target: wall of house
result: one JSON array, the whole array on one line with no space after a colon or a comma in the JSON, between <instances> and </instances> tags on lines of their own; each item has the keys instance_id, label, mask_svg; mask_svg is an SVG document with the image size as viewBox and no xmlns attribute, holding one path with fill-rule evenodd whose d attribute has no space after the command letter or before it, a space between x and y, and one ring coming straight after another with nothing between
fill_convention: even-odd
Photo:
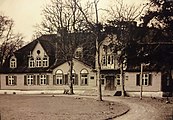
<instances>
[{"instance_id":1,"label":"wall of house","mask_svg":"<svg viewBox=\"0 0 173 120\"><path fill-rule=\"evenodd\" d=\"M143 91L146 92L160 92L161 90L161 72L151 72L153 73L148 73L152 75L151 82L152 80L152 84L150 85L143 85ZM137 86L136 83L136 78L137 80L136 75L136 74L140 74L140 72L126 72L125 75L125 90L128 91L135 92L139 92L141 88L141 86Z\"/></svg>"},{"instance_id":2,"label":"wall of house","mask_svg":"<svg viewBox=\"0 0 173 120\"><path fill-rule=\"evenodd\" d=\"M101 69L107 69L105 70L114 69L119 69L117 57L118 57L116 52L118 51L115 52L113 48L115 47L109 47L112 46L108 44L110 44L114 41L115 42L117 38L115 37L117 36L110 36L112 35L108 36L104 39L100 45L101 45L99 50L100 56L99 60L100 60L101 65Z\"/></svg>"},{"instance_id":3,"label":"wall of house","mask_svg":"<svg viewBox=\"0 0 173 120\"><path fill-rule=\"evenodd\" d=\"M47 89L51 90L56 90L61 89L59 90L67 89L68 87L68 85L55 85L53 82L53 77L58 69L61 69L65 75L66 73L67 75L69 68L68 62L63 64L53 70L53 73L40 73L42 74L46 74L44 75L48 76L48 84L44 85L41 85L36 82L36 84L34 85L25 85L24 80L26 75L32 75L36 76L35 80L37 81L37 76L41 74L36 73L20 74L1 74L0 77L0 86L1 90L47 90ZM78 85L74 85L74 89L88 89L96 87L97 83L96 82L96 75L93 71L92 73L92 68L88 67L86 67L83 63L74 61L74 70L78 76ZM82 69L86 69L88 72L88 84L86 85L81 85L81 78L80 73ZM17 80L16 85L6 85L6 76L16 76L17 78Z\"/></svg>"},{"instance_id":4,"label":"wall of house","mask_svg":"<svg viewBox=\"0 0 173 120\"><path fill-rule=\"evenodd\" d=\"M73 69L75 72L76 75L77 73L78 81L78 85L76 86L81 86L81 74L80 74L83 69L86 69L88 72L88 85L86 86L85 84L86 88L88 86L93 87L95 87L97 85L96 80L96 73L92 72L92 68L91 68L88 66L84 64L83 63L76 60L72 61L74 62L74 66ZM69 65L67 62L59 66L53 70L53 74L54 76L57 70L62 70L63 72L63 74L68 74L69 72ZM92 78L94 79L91 79Z\"/></svg>"},{"instance_id":5,"label":"wall of house","mask_svg":"<svg viewBox=\"0 0 173 120\"><path fill-rule=\"evenodd\" d=\"M37 85L39 84L33 85L24 85L24 76L28 74L12 74L12 75L17 76L17 84L15 85L6 85L6 76L10 75L11 74L3 74L1 75L0 84L1 82L0 87L1 85L0 89L3 90L61 90L70 88L67 86L69 85L54 85L53 82L53 75L51 74L46 74L49 75L49 84L47 85ZM90 80L88 86L74 85L74 89L84 89L82 90L93 88L93 90L95 86L96 87L95 79L93 80L94 79ZM40 74L33 74L37 76L38 75ZM91 75L92 77L92 74Z\"/></svg>"}]
</instances>

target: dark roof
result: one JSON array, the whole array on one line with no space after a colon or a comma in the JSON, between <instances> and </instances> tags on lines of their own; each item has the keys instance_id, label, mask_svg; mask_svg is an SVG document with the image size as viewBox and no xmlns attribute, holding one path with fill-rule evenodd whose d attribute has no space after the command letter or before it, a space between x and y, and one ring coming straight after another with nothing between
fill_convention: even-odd
<instances>
[{"instance_id":1,"label":"dark roof","mask_svg":"<svg viewBox=\"0 0 173 120\"><path fill-rule=\"evenodd\" d=\"M1 73L33 73L48 72L52 72L53 69L67 61L63 59L62 58L62 54L60 50L57 50L57 44L56 44L59 39L60 42L61 37L57 35L53 34L49 35L44 35L38 38L15 52L14 54L17 59L17 68L13 68L13 69L9 67L10 59L10 57L8 58L3 66L0 70ZM95 56L95 42L93 42L94 37L93 36L91 33L81 33L77 34L80 39L79 44L84 47L85 52L87 51L89 52L85 53L89 55L84 55L84 58L80 60L86 64L91 66L94 67L95 59L96 58L92 56ZM49 57L49 67L43 68L44 67L34 68L28 68L28 58L30 54L30 52L32 52L38 42L40 43L48 55ZM75 34L71 34L67 37L71 37ZM85 43L87 44L82 44ZM57 53L57 57L56 55ZM88 45L89 44L91 45Z\"/></svg>"},{"instance_id":2,"label":"dark roof","mask_svg":"<svg viewBox=\"0 0 173 120\"><path fill-rule=\"evenodd\" d=\"M156 43L142 44L134 45L134 47L131 47L131 51L130 49L129 52L127 59L127 71L140 71L141 68L140 67L141 63L145 63L148 64L149 62L149 65L145 67L144 68L145 71L165 71L169 70L173 68L173 43L169 43L165 42L166 43Z\"/></svg>"}]
</instances>

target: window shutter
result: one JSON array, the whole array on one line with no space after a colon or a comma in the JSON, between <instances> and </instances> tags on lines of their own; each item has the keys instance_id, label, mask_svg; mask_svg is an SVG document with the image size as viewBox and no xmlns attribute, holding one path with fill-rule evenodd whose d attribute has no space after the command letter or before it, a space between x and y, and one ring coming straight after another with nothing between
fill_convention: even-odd
<instances>
[{"instance_id":1,"label":"window shutter","mask_svg":"<svg viewBox=\"0 0 173 120\"><path fill-rule=\"evenodd\" d=\"M148 85L150 85L151 87L152 83L152 74L149 74L149 81Z\"/></svg>"},{"instance_id":2,"label":"window shutter","mask_svg":"<svg viewBox=\"0 0 173 120\"><path fill-rule=\"evenodd\" d=\"M25 74L24 79L24 85L27 85L27 76Z\"/></svg>"},{"instance_id":3,"label":"window shutter","mask_svg":"<svg viewBox=\"0 0 173 120\"><path fill-rule=\"evenodd\" d=\"M65 83L64 78L65 80L65 77L62 73L62 82L63 86Z\"/></svg>"},{"instance_id":4,"label":"window shutter","mask_svg":"<svg viewBox=\"0 0 173 120\"><path fill-rule=\"evenodd\" d=\"M37 76L33 75L33 84L36 85L36 77Z\"/></svg>"},{"instance_id":5,"label":"window shutter","mask_svg":"<svg viewBox=\"0 0 173 120\"><path fill-rule=\"evenodd\" d=\"M14 85L17 85L17 76L14 76Z\"/></svg>"},{"instance_id":6,"label":"window shutter","mask_svg":"<svg viewBox=\"0 0 173 120\"><path fill-rule=\"evenodd\" d=\"M140 86L140 74L136 74L136 86Z\"/></svg>"},{"instance_id":7,"label":"window shutter","mask_svg":"<svg viewBox=\"0 0 173 120\"><path fill-rule=\"evenodd\" d=\"M37 75L37 85L40 85L40 77L41 76Z\"/></svg>"},{"instance_id":8,"label":"window shutter","mask_svg":"<svg viewBox=\"0 0 173 120\"><path fill-rule=\"evenodd\" d=\"M6 76L6 85L8 85L8 76Z\"/></svg>"},{"instance_id":9,"label":"window shutter","mask_svg":"<svg viewBox=\"0 0 173 120\"><path fill-rule=\"evenodd\" d=\"M53 85L56 85L56 75L53 75Z\"/></svg>"},{"instance_id":10,"label":"window shutter","mask_svg":"<svg viewBox=\"0 0 173 120\"><path fill-rule=\"evenodd\" d=\"M49 75L46 75L46 84L49 85Z\"/></svg>"},{"instance_id":11,"label":"window shutter","mask_svg":"<svg viewBox=\"0 0 173 120\"><path fill-rule=\"evenodd\" d=\"M77 85L78 85L78 74L75 74L75 79L74 84Z\"/></svg>"},{"instance_id":12,"label":"window shutter","mask_svg":"<svg viewBox=\"0 0 173 120\"><path fill-rule=\"evenodd\" d=\"M68 75L66 75L68 74L64 75L64 82L65 80L64 84L67 85L68 85Z\"/></svg>"}]
</instances>

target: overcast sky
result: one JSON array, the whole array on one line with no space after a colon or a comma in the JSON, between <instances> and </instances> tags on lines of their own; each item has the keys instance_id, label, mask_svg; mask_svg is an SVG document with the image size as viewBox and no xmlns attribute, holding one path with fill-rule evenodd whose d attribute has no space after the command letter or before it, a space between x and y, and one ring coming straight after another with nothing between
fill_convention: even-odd
<instances>
[{"instance_id":1,"label":"overcast sky","mask_svg":"<svg viewBox=\"0 0 173 120\"><path fill-rule=\"evenodd\" d=\"M41 17L41 12L45 4L50 2L50 0L0 0L0 13L1 11L4 15L8 16L14 20L15 24L15 30L18 32L22 33L25 37L24 41L31 41L32 37L33 34L35 29L34 26L35 25L38 23L40 23L42 16ZM123 0L127 3L130 4L134 4L138 5L143 3L147 1L148 0ZM110 5L111 4L110 1L112 0L100 0L99 7L103 7L102 8Z\"/></svg>"}]
</instances>

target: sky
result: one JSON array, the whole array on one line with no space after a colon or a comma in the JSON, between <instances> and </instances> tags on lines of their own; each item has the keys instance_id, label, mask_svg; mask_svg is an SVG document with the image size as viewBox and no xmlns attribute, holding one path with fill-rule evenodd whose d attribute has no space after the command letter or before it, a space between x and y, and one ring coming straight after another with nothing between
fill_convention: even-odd
<instances>
[{"instance_id":1,"label":"sky","mask_svg":"<svg viewBox=\"0 0 173 120\"><path fill-rule=\"evenodd\" d=\"M14 25L15 32L20 33L22 33L25 38L24 37L24 41L31 41L32 39L32 37L36 28L34 27L35 25L40 23L42 19L42 14L41 16L42 10L47 3L50 3L50 0L0 0L0 13L3 13L3 15L8 16L14 20L15 26ZM123 0L128 4L132 4L139 5L144 3L148 0ZM107 6L111 5L113 3L109 2L112 0L100 0L99 6L100 8L104 8ZM86 0L82 0L84 1Z\"/></svg>"}]
</instances>

